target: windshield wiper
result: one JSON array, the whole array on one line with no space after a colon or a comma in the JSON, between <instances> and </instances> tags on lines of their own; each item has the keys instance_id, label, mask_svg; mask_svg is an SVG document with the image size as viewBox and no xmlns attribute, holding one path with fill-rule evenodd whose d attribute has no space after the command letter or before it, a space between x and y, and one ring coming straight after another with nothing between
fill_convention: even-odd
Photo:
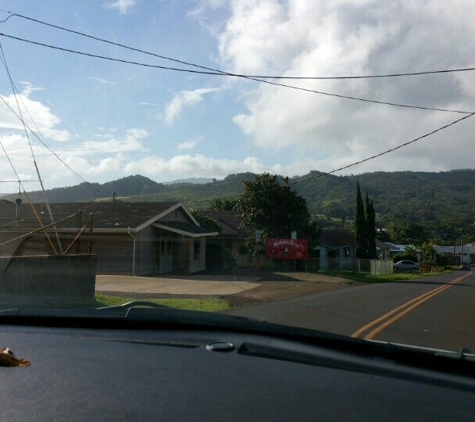
<instances>
[{"instance_id":1,"label":"windshield wiper","mask_svg":"<svg viewBox=\"0 0 475 422\"><path fill-rule=\"evenodd\" d=\"M101 310L99 311L108 310L127 310L131 308L137 307L158 308L171 308L170 306L159 304L154 302L148 301L134 300L136 301L130 301L126 303L118 305L113 305L95 308L95 310Z\"/></svg>"}]
</instances>

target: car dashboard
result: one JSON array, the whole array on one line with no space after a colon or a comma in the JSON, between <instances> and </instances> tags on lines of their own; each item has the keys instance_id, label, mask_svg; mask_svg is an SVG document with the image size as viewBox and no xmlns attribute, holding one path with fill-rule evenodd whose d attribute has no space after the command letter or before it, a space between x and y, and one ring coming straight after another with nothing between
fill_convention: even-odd
<instances>
[{"instance_id":1,"label":"car dashboard","mask_svg":"<svg viewBox=\"0 0 475 422\"><path fill-rule=\"evenodd\" d=\"M425 367L415 363L425 361L425 355L409 362L404 358L394 358L389 354L369 354L361 341L354 347L331 339L327 341L305 341L305 336L276 334L271 330L247 330L218 327L214 329L185 326L175 327L167 325L151 329L149 325L132 328L106 322L81 324L60 320L58 324L33 321L31 325L13 320L0 325L0 347L10 347L18 356L29 360L31 365L22 367L0 367L3 390L0 400L0 419L8 421L66 420L71 421L94 420L221 420L368 420L472 420L475 407L475 381L473 377L473 362L468 362L466 374L460 359L442 357L441 370L431 364ZM375 345L384 351L385 345ZM450 370L452 361L456 370Z\"/></svg>"}]
</instances>

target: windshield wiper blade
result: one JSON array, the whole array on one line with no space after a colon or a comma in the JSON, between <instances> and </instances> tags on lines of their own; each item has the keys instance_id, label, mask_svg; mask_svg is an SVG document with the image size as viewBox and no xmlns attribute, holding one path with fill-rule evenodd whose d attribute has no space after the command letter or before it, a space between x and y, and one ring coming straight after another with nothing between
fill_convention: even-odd
<instances>
[{"instance_id":1,"label":"windshield wiper blade","mask_svg":"<svg viewBox=\"0 0 475 422\"><path fill-rule=\"evenodd\" d=\"M11 316L40 316L63 317L98 317L105 316L107 317L115 315L119 316L126 317L129 310L135 308L140 308L144 309L148 308L167 309L176 309L169 306L156 303L156 302L136 300L117 305L106 306L94 308L89 307L79 308L16 308L0 309L0 317Z\"/></svg>"},{"instance_id":2,"label":"windshield wiper blade","mask_svg":"<svg viewBox=\"0 0 475 422\"><path fill-rule=\"evenodd\" d=\"M170 306L164 305L149 301L136 300L134 301L130 301L126 303L118 305L113 305L95 308L97 310L103 311L104 310L126 310L137 307L158 308L171 308Z\"/></svg>"}]
</instances>

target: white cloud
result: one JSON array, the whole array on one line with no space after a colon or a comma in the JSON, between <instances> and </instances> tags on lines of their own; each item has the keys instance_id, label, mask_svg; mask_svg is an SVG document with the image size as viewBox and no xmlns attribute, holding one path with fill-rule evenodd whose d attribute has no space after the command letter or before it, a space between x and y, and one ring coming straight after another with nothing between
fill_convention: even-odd
<instances>
[{"instance_id":1,"label":"white cloud","mask_svg":"<svg viewBox=\"0 0 475 422\"><path fill-rule=\"evenodd\" d=\"M107 80L102 78L93 77L89 77L88 79L98 83L102 85L115 85L116 83L112 81Z\"/></svg>"},{"instance_id":2,"label":"white cloud","mask_svg":"<svg viewBox=\"0 0 475 422\"><path fill-rule=\"evenodd\" d=\"M296 161L285 165L278 164L272 165L265 164L262 160L257 157L247 157L243 159L222 159L205 156L201 154L192 155L182 154L167 159L157 156L150 156L137 160L132 160L125 164L123 168L124 173L129 174L135 174L139 172L143 175L153 178L158 181L163 181L189 177L209 177L222 178L232 173L251 172L258 174L265 172L287 175L303 174L302 171L307 172L313 168L315 161L305 159L300 161Z\"/></svg>"},{"instance_id":3,"label":"white cloud","mask_svg":"<svg viewBox=\"0 0 475 422\"><path fill-rule=\"evenodd\" d=\"M116 0L116 1L104 4L104 7L108 9L117 9L121 15L126 15L130 8L131 8L136 5L135 4L135 0Z\"/></svg>"},{"instance_id":4,"label":"white cloud","mask_svg":"<svg viewBox=\"0 0 475 422\"><path fill-rule=\"evenodd\" d=\"M183 177L223 177L231 173L247 171L256 172L260 172L267 168L257 157L250 157L242 160L217 159L198 154L196 155L178 155L168 159L157 156L151 156L135 161L131 161L124 166L124 171L129 174L134 174L138 172L149 177L154 177L158 180L162 180L173 179Z\"/></svg>"},{"instance_id":5,"label":"white cloud","mask_svg":"<svg viewBox=\"0 0 475 422\"><path fill-rule=\"evenodd\" d=\"M23 89L22 94L26 96L27 97L29 97L30 94L37 91L42 91L43 89L44 88L40 87L33 86L33 84L27 81L20 81L20 83L23 87Z\"/></svg>"},{"instance_id":6,"label":"white cloud","mask_svg":"<svg viewBox=\"0 0 475 422\"><path fill-rule=\"evenodd\" d=\"M81 149L84 153L89 154L120 152L122 153L127 152L146 151L142 145L141 141L148 136L147 130L134 128L127 131L126 136L122 139L111 136L103 141L86 141L83 145Z\"/></svg>"},{"instance_id":7,"label":"white cloud","mask_svg":"<svg viewBox=\"0 0 475 422\"><path fill-rule=\"evenodd\" d=\"M204 139L201 137L197 137L197 138L189 140L178 145L178 150L188 150L196 148L196 146Z\"/></svg>"},{"instance_id":8,"label":"white cloud","mask_svg":"<svg viewBox=\"0 0 475 422\"><path fill-rule=\"evenodd\" d=\"M182 112L184 107L194 105L202 101L205 95L207 94L216 92L220 90L220 88L203 88L190 91L182 91L175 95L168 105L166 106L164 115L162 117L165 122L170 125L174 123L174 122Z\"/></svg>"},{"instance_id":9,"label":"white cloud","mask_svg":"<svg viewBox=\"0 0 475 422\"><path fill-rule=\"evenodd\" d=\"M39 101L31 99L29 95L33 92L42 90L41 88L33 87L29 82L21 82L26 87L21 94L4 96L0 104L0 129L15 130L23 131L24 127L21 118L22 117L28 128L36 133L38 129L47 140L61 141L65 141L69 140L70 136L69 132L65 130L59 130L55 128L61 123L59 117L54 114L49 107ZM18 112L18 103L22 112Z\"/></svg>"},{"instance_id":10,"label":"white cloud","mask_svg":"<svg viewBox=\"0 0 475 422\"><path fill-rule=\"evenodd\" d=\"M449 5L440 0L427 3L401 0L390 2L369 1L255 0L235 0L225 4L212 5L226 7L229 17L217 34L220 67L235 73L291 75L335 75L376 74L460 67L470 67L470 58L475 56L475 45L462 41L475 36L475 27L468 17L475 13L475 3L461 0ZM314 169L330 171L340 166L355 162L406 142L460 117L460 115L404 109L333 98L301 91L266 85L252 85L243 81L236 87L249 89L246 110L234 116L234 122L253 144L270 152L287 151L289 157L314 157ZM363 81L282 81L302 88L385 101L471 111L475 89L470 73L461 74ZM449 168L472 167L475 156L469 122L465 122L440 134L357 167L359 172L373 170L444 170ZM455 143L467 155L455 158L449 146ZM199 13L207 13L202 7Z\"/></svg>"},{"instance_id":11,"label":"white cloud","mask_svg":"<svg viewBox=\"0 0 475 422\"><path fill-rule=\"evenodd\" d=\"M112 180L118 177L117 173L122 174L125 165L136 160L138 155L147 151L141 143L148 135L147 130L134 128L126 131L123 136L110 134L103 135L100 141L86 141L82 143L74 143L60 144L65 147L54 149L56 155L61 158L62 162L58 158L42 145L38 145L38 141L33 144L37 165L47 188L60 186L76 184L80 182L66 166L70 167L76 173L86 178L90 176L103 176L107 180ZM11 132L0 133L0 142L8 155L8 161L2 149L0 156L0 180L17 180L15 172L21 175L22 180L38 180L33 162L33 158L25 135L20 132L11 131ZM9 185L0 187L4 191L11 191ZM40 185L32 187L32 191L40 189ZM13 164L15 171L11 166L9 160Z\"/></svg>"}]
</instances>

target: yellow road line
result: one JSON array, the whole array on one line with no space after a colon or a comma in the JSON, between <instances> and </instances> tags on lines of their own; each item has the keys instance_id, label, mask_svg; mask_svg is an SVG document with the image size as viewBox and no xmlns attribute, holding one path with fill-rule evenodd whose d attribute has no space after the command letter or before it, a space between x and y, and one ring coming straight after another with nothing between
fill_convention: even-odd
<instances>
[{"instance_id":1,"label":"yellow road line","mask_svg":"<svg viewBox=\"0 0 475 422\"><path fill-rule=\"evenodd\" d=\"M381 321L387 320L363 337L364 339L369 340L385 328L424 302L429 299L447 289L465 278L473 272L470 272L465 275L457 278L450 282L415 298L396 308L364 326L352 334L351 337L357 338L363 333L378 325Z\"/></svg>"}]
</instances>

